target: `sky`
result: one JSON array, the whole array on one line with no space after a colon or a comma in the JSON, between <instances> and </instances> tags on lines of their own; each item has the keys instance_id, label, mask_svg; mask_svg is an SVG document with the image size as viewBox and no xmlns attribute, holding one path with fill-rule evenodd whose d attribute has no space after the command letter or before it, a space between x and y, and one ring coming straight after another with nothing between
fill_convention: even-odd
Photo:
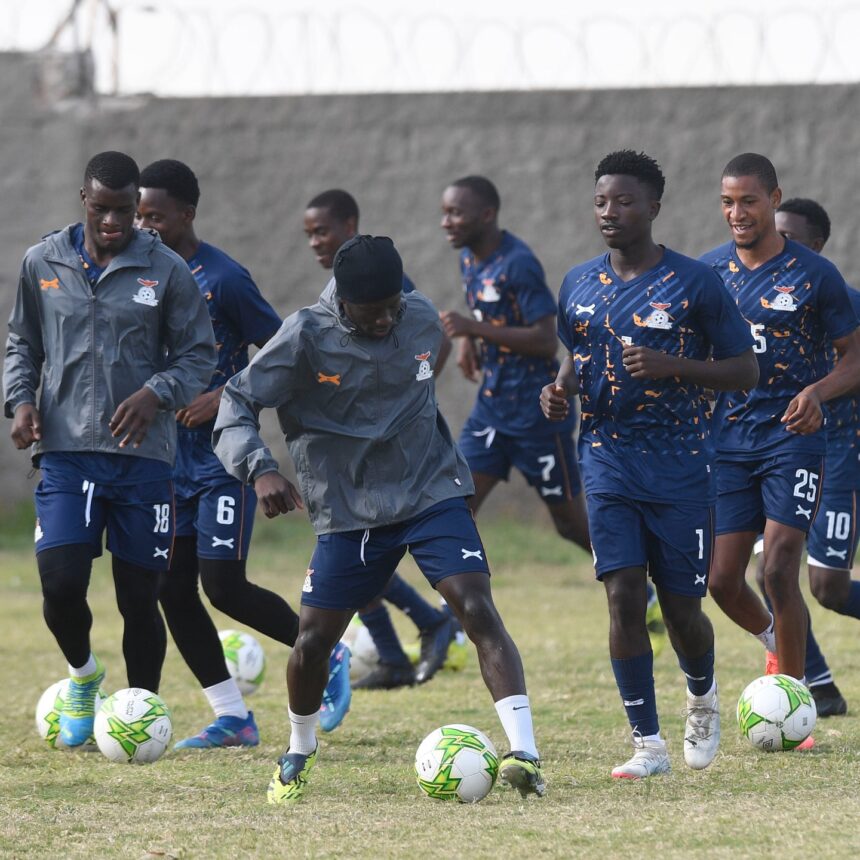
<instances>
[{"instance_id":1,"label":"sky","mask_svg":"<svg viewBox=\"0 0 860 860\"><path fill-rule=\"evenodd\" d=\"M56 47L91 46L96 60L96 85L101 92L152 93L166 96L585 88L850 82L860 80L860 0L649 0L617 0L610 4L588 0L517 0L316 0L77 0L78 13L53 42ZM0 49L42 50L75 0L3 0ZM116 29L109 27L108 7L116 12Z\"/></svg>"}]
</instances>

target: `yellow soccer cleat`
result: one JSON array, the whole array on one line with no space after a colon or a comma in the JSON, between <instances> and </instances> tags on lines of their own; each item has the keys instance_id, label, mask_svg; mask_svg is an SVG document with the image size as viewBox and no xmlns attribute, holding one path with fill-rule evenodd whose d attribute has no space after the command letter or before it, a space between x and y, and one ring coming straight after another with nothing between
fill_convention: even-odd
<instances>
[{"instance_id":1,"label":"yellow soccer cleat","mask_svg":"<svg viewBox=\"0 0 860 860\"><path fill-rule=\"evenodd\" d=\"M280 759L270 782L267 793L267 799L270 804L288 804L300 800L304 793L307 782L307 776L314 765L318 754L319 746L311 754L307 755L286 752Z\"/></svg>"}]
</instances>

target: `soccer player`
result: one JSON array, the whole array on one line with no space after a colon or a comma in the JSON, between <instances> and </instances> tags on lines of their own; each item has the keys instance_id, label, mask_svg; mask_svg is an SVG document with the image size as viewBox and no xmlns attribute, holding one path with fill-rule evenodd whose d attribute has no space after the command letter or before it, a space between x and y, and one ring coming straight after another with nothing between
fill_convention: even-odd
<instances>
[{"instance_id":1,"label":"soccer player","mask_svg":"<svg viewBox=\"0 0 860 860\"><path fill-rule=\"evenodd\" d=\"M441 317L446 334L459 342L458 364L467 379L480 383L477 400L458 441L468 461L476 489L469 503L475 513L500 480L507 480L512 466L518 468L546 505L559 535L590 550L587 520L571 435L575 416L570 413L560 425L548 422L540 411L540 390L557 376L556 302L546 284L542 266L528 246L497 224L501 198L492 182L481 176L468 176L451 183L443 192L441 225L451 246L460 250L460 265L465 295L472 316L446 310Z\"/></svg>"},{"instance_id":2,"label":"soccer player","mask_svg":"<svg viewBox=\"0 0 860 860\"><path fill-rule=\"evenodd\" d=\"M571 412L568 398L579 393L582 413L579 443L596 574L606 589L610 619L610 660L633 733L633 758L612 770L612 777L638 779L670 770L666 744L660 733L653 679L653 656L646 629L647 576L655 585L669 637L687 681L687 715L683 753L688 767L707 768L717 752L720 735L718 696L714 672L714 636L710 621L702 610L711 553L714 492L706 389L731 390L755 385L757 371L749 328L709 267L653 242L652 230L666 181L657 163L646 154L624 150L605 155L595 171L594 214L609 252L573 268L564 278L559 299L559 334L568 352L555 382L542 388L541 405L549 420L565 421Z\"/></svg>"},{"instance_id":3,"label":"soccer player","mask_svg":"<svg viewBox=\"0 0 860 860\"><path fill-rule=\"evenodd\" d=\"M721 206L733 239L702 257L720 276L749 325L760 370L758 386L718 394L714 420L718 459L717 534L709 590L729 618L761 640L768 651L778 654L779 671L803 680L808 612L799 587L799 569L806 535L818 511L826 440L822 424L822 405L855 389L860 378L860 347L856 317L843 279L833 264L798 242L786 239L776 230L775 213L782 199L773 163L760 154L744 153L732 159L721 173ZM757 535L763 532L765 586L775 611L771 614L743 577ZM840 358L833 367L830 360L831 343Z\"/></svg>"},{"instance_id":4,"label":"soccer player","mask_svg":"<svg viewBox=\"0 0 860 860\"><path fill-rule=\"evenodd\" d=\"M847 395L828 403L828 421L826 425L827 447L819 508L807 538L808 568L811 590L820 604L844 615L860 617L860 584L850 578L857 547L856 496L860 486L860 451L858 447L858 399ZM831 225L827 211L813 199L797 198L781 202L775 214L776 229L786 239L794 240L820 254L830 235ZM847 703L832 678L832 674L813 634L810 622L806 642L805 675L820 718L847 713ZM758 539L755 550L759 555L757 578L769 610L771 606L764 587L764 567L761 552L763 541ZM848 294L856 315L860 315L860 292L849 287Z\"/></svg>"},{"instance_id":5,"label":"soccer player","mask_svg":"<svg viewBox=\"0 0 860 860\"><path fill-rule=\"evenodd\" d=\"M157 231L164 242L185 260L208 307L218 351L218 365L205 391L177 413L178 439L174 479L176 498L176 535L170 568L161 578L160 601L176 645L202 687L216 719L196 735L177 742L176 749L255 745L260 741L256 724L226 666L218 633L198 593L198 577L214 606L233 618L291 647L295 643L299 617L280 596L247 580L246 567L256 505L254 491L227 474L211 447L211 435L224 383L248 364L248 344L263 345L278 329L282 321L260 293L249 272L221 250L197 238L194 225L200 193L196 174L182 162L165 158L148 166L141 172L141 195L137 211L137 226ZM348 649L339 643L331 655L331 677L324 700L320 723L327 732L337 727L349 708Z\"/></svg>"},{"instance_id":6,"label":"soccer player","mask_svg":"<svg viewBox=\"0 0 860 860\"><path fill-rule=\"evenodd\" d=\"M450 647L457 650L454 638L456 622L450 614L434 609L396 571L380 596L359 610L359 618L367 628L379 653L379 663L369 674L354 684L355 689L391 689L428 681L444 663ZM326 270L331 270L337 250L347 241L359 233L359 209L354 196L341 189L329 189L317 195L307 204L304 214L304 229L309 245L318 263ZM381 598L402 610L417 627L419 635L419 650L417 666L413 666L398 637L388 611ZM439 374L450 351L450 343L444 339L433 371ZM415 284L403 273L403 293L415 290ZM459 647L465 651L465 643Z\"/></svg>"},{"instance_id":7,"label":"soccer player","mask_svg":"<svg viewBox=\"0 0 860 860\"><path fill-rule=\"evenodd\" d=\"M420 292L402 293L402 261L389 238L358 235L339 248L333 263L334 278L317 303L290 316L276 335L225 388L215 428L215 449L227 470L253 486L267 517L305 506L319 538L303 586L299 636L288 666L290 742L271 780L267 797L274 804L300 799L318 751L315 729L329 651L342 634L354 611L380 593L408 548L428 580L448 602L476 646L481 670L512 748L500 764L500 779L525 794L543 794L545 788L533 734L531 713L519 654L493 603L485 552L465 499L473 490L468 468L436 406L433 364L444 336L436 309ZM259 411L275 407L297 470L302 494L278 472L278 464L259 436Z\"/></svg>"},{"instance_id":8,"label":"soccer player","mask_svg":"<svg viewBox=\"0 0 860 860\"><path fill-rule=\"evenodd\" d=\"M5 415L13 420L11 435L17 449L32 448L33 462L42 472L36 492L36 555L42 590L44 618L69 665L70 683L59 721L61 738L68 747L81 745L92 735L95 696L105 676L104 664L90 651L92 617L86 598L93 559L102 553L102 534L107 533L118 606L124 621L123 647L129 686L158 691L167 638L158 608L158 574L169 566L174 534L172 468L176 446L174 411L190 404L210 379L215 363L213 332L203 300L185 263L154 235L134 229L139 179L138 165L126 154L109 151L96 154L87 164L80 194L85 220L50 234L27 251L22 265L14 309L10 317L4 371Z\"/></svg>"}]
</instances>

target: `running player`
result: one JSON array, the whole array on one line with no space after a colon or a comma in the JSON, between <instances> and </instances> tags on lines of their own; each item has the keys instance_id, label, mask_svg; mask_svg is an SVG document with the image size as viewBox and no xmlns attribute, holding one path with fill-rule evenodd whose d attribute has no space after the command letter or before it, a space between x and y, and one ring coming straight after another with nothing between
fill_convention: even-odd
<instances>
[{"instance_id":1,"label":"running player","mask_svg":"<svg viewBox=\"0 0 860 860\"><path fill-rule=\"evenodd\" d=\"M639 779L670 770L667 746L660 733L653 679L653 656L646 629L647 576L654 581L671 643L687 680L687 715L684 744L685 763L693 769L707 768L718 750L720 726L712 625L702 610L711 553L714 491L706 389L729 390L755 385L757 371L748 327L708 267L654 242L651 229L658 214L665 181L658 164L646 154L625 150L608 154L595 171L594 214L609 252L572 269L563 280L559 301L559 334L568 352L556 380L541 391L541 407L551 421L565 421L570 415L569 397L580 395L582 416L579 443L596 573L605 586L610 613L610 656L616 681L633 733L634 754L630 760L612 770L612 777Z\"/></svg>"},{"instance_id":2,"label":"running player","mask_svg":"<svg viewBox=\"0 0 860 860\"><path fill-rule=\"evenodd\" d=\"M446 613L437 610L425 600L396 571L381 595L367 606L361 608L358 614L371 636L379 654L379 663L369 674L354 684L355 689L390 689L428 681L444 663L454 636L456 620ZM317 195L307 204L304 214L304 231L317 261L325 270L331 270L337 250L347 241L358 234L359 208L354 197L342 189L330 189ZM418 628L419 646L417 665L413 666L401 643L382 599L402 610ZM445 339L442 344L434 373L440 373L450 351L450 343ZM415 290L415 284L403 273L403 293ZM459 650L465 651L465 642Z\"/></svg>"},{"instance_id":3,"label":"running player","mask_svg":"<svg viewBox=\"0 0 860 860\"><path fill-rule=\"evenodd\" d=\"M473 491L469 470L436 406L433 363L442 342L441 324L434 306L418 292L402 294L402 262L390 238L358 235L339 248L334 260L334 278L317 303L290 316L274 338L225 386L215 430L215 450L227 469L253 486L268 517L306 506L319 539L303 587L299 636L288 667L291 741L272 778L267 796L272 804L300 799L318 752L315 725L325 679L326 657L356 610L381 592L408 547L428 580L445 597L476 646L482 673L513 751L500 761L500 779L526 794L545 792L534 735L520 656L493 603L484 549L464 497ZM259 411L266 407L276 407L299 477L301 493L277 471L278 465L259 436Z\"/></svg>"},{"instance_id":4,"label":"running player","mask_svg":"<svg viewBox=\"0 0 860 860\"><path fill-rule=\"evenodd\" d=\"M722 172L721 205L733 239L701 258L717 272L749 324L760 369L759 385L746 391L718 393L714 421L718 458L717 536L710 582L711 595L731 619L761 640L769 652L778 653L780 671L803 680L808 611L799 588L799 569L806 536L818 510L826 440L822 425L822 404L851 392L860 373L860 343L856 320L843 278L831 263L800 243L785 239L776 229L775 213L782 199L773 163L760 154L746 153L733 158ZM743 577L757 534L764 532L764 579L774 609L773 616ZM831 342L840 359L831 370L829 352Z\"/></svg>"},{"instance_id":5,"label":"running player","mask_svg":"<svg viewBox=\"0 0 860 860\"><path fill-rule=\"evenodd\" d=\"M70 684L59 722L64 745L81 746L92 734L95 698L106 671L91 649L92 616L86 599L93 559L101 555L105 529L119 608L124 620L123 647L129 686L158 691L167 637L158 608L158 574L169 566L174 534L172 470L176 446L174 411L191 403L211 378L215 357L212 328L200 293L184 262L155 236L133 228L139 181L138 165L126 154L110 151L96 154L87 164L80 194L85 220L49 235L27 251L22 265L15 306L10 318L4 371L5 415L13 420L11 435L17 449L32 448L34 464L43 472L36 493L36 557L42 587L44 617L69 665Z\"/></svg>"},{"instance_id":6,"label":"running player","mask_svg":"<svg viewBox=\"0 0 860 860\"><path fill-rule=\"evenodd\" d=\"M137 226L157 230L163 241L186 261L207 304L218 350L218 364L206 390L177 414L178 440L174 479L176 495L176 535L171 566L161 580L160 601L176 645L202 687L216 719L196 735L177 742L176 749L256 745L259 741L257 726L235 681L228 674L218 633L198 593L198 577L214 606L234 619L292 647L298 631L298 616L280 596L247 580L246 567L256 505L255 492L228 474L212 450L211 436L223 386L230 377L248 365L248 344L263 345L278 329L282 321L260 293L249 272L218 248L198 239L194 227L200 193L196 174L182 162L165 158L150 165L141 172L141 195L137 211ZM331 655L331 677L324 699L320 722L328 732L340 723L349 707L348 648L339 643Z\"/></svg>"}]
</instances>

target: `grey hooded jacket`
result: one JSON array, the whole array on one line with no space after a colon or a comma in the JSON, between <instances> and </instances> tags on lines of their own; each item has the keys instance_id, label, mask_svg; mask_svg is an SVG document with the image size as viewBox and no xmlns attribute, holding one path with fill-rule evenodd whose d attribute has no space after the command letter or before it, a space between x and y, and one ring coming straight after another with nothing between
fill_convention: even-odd
<instances>
[{"instance_id":1,"label":"grey hooded jacket","mask_svg":"<svg viewBox=\"0 0 860 860\"><path fill-rule=\"evenodd\" d=\"M126 454L174 463L176 443L175 410L186 405L207 386L215 367L214 333L205 303L185 261L149 232L135 230L131 243L112 260L92 290L71 239L71 226L48 236L27 251L22 266L15 305L10 317L3 377L5 416L11 418L19 404L37 402L37 391L42 384L38 405L42 423L42 440L33 445L33 456L50 451L84 451ZM160 409L140 446L121 448L107 425L119 404L146 384L159 397Z\"/></svg>"},{"instance_id":2,"label":"grey hooded jacket","mask_svg":"<svg viewBox=\"0 0 860 860\"><path fill-rule=\"evenodd\" d=\"M296 468L306 509L317 534L372 528L401 522L446 499L470 495L475 491L468 467L436 405L433 372L443 334L437 311L426 297L417 292L403 296L400 316L384 340L361 336L339 309L332 280L317 303L292 314L246 369L230 379L223 393L213 438L215 450L228 472L247 483L266 472L277 470L278 465L259 435L259 414L262 408L275 408Z\"/></svg>"}]
</instances>

